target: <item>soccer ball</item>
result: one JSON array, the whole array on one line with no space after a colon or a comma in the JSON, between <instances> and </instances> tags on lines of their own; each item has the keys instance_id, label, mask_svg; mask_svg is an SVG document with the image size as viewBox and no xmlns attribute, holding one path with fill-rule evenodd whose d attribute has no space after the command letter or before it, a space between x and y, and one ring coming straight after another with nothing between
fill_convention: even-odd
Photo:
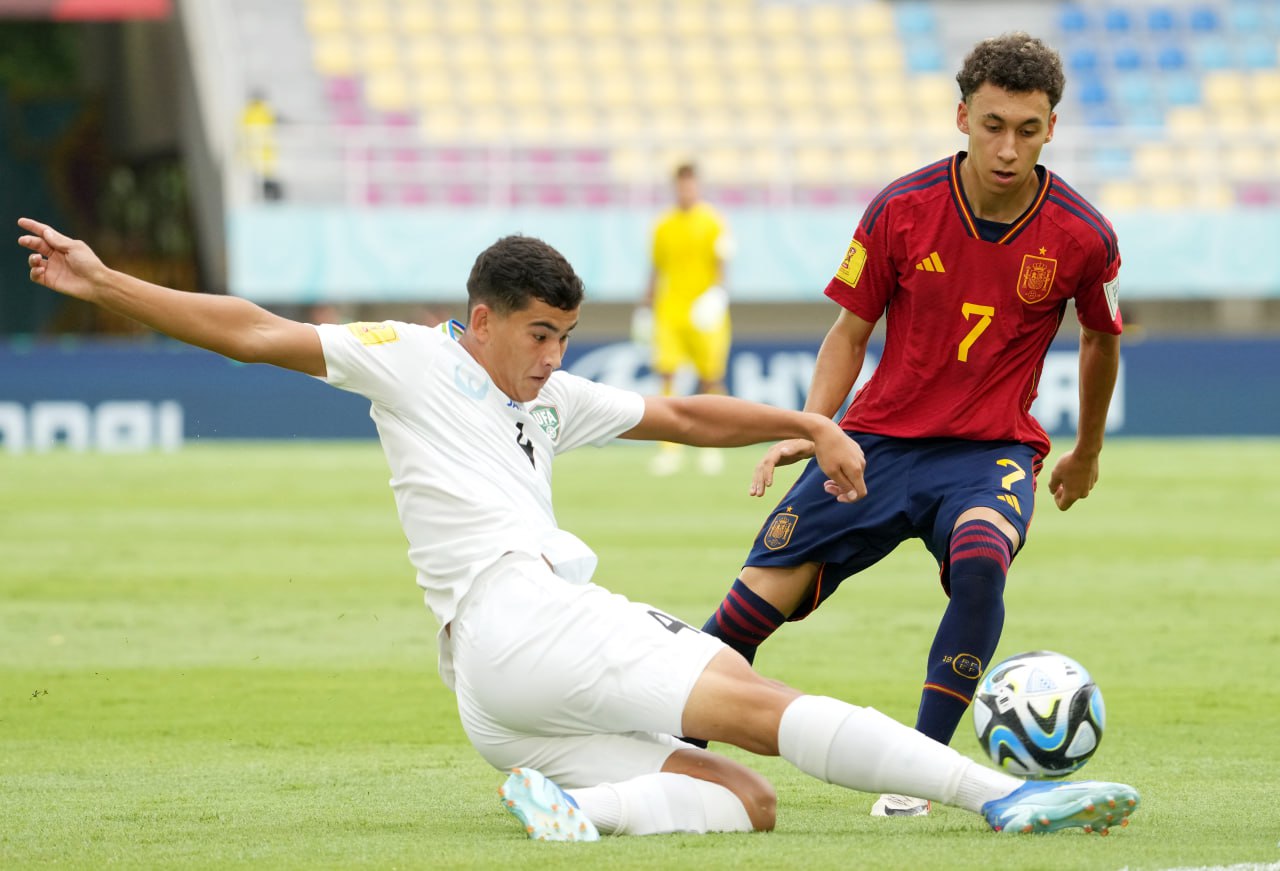
<instances>
[{"instance_id":1,"label":"soccer ball","mask_svg":"<svg viewBox=\"0 0 1280 871\"><path fill-rule=\"evenodd\" d=\"M1080 769L1097 749L1106 722L1103 695L1086 670L1073 659L1051 651L1033 651L1012 656L991 667L981 682L973 703L973 721L978 740L996 766L1018 776L1035 779L1060 777Z\"/></svg>"}]
</instances>

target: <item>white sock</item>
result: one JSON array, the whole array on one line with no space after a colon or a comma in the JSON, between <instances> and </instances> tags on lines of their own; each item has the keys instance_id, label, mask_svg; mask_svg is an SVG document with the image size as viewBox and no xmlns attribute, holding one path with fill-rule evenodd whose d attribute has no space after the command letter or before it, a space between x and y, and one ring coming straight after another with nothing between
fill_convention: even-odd
<instances>
[{"instance_id":1,"label":"white sock","mask_svg":"<svg viewBox=\"0 0 1280 871\"><path fill-rule=\"evenodd\" d=\"M679 832L696 833L737 831L751 832L753 827L745 808L734 792L718 784L681 774L661 772L641 776L625 781L588 788L566 790L600 832L606 834L646 835Z\"/></svg>"},{"instance_id":2,"label":"white sock","mask_svg":"<svg viewBox=\"0 0 1280 871\"><path fill-rule=\"evenodd\" d=\"M828 697L802 696L793 701L783 713L779 731L779 754L801 770L827 782L872 793L899 793L977 811L985 801L1008 794L1021 784L1013 777L982 767L957 752L870 708L860 708Z\"/></svg>"}]
</instances>

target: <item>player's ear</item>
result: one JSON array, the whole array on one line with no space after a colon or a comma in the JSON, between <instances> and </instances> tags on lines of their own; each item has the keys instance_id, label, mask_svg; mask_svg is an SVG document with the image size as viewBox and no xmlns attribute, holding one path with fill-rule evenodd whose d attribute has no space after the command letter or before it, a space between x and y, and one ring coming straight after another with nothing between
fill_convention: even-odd
<instances>
[{"instance_id":1,"label":"player's ear","mask_svg":"<svg viewBox=\"0 0 1280 871\"><path fill-rule=\"evenodd\" d=\"M970 133L968 108L966 103L963 99L958 102L956 122L958 130L967 135Z\"/></svg>"},{"instance_id":2,"label":"player's ear","mask_svg":"<svg viewBox=\"0 0 1280 871\"><path fill-rule=\"evenodd\" d=\"M477 303L471 310L468 318L467 333L474 335L477 339L484 340L488 338L493 313L491 308L483 303Z\"/></svg>"},{"instance_id":3,"label":"player's ear","mask_svg":"<svg viewBox=\"0 0 1280 871\"><path fill-rule=\"evenodd\" d=\"M1049 117L1046 136L1044 140L1046 144L1052 140L1057 118L1056 112L1051 112Z\"/></svg>"}]
</instances>

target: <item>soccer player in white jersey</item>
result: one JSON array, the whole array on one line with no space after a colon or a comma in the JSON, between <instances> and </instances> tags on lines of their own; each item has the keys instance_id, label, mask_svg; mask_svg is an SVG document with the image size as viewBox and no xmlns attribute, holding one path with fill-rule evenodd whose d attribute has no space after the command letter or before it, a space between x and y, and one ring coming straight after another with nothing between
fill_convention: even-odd
<instances>
[{"instance_id":1,"label":"soccer player in white jersey","mask_svg":"<svg viewBox=\"0 0 1280 871\"><path fill-rule=\"evenodd\" d=\"M399 513L426 602L440 622L440 670L456 694L464 731L487 762L512 772L499 792L531 838L593 840L600 834L769 830L775 823L775 794L769 782L745 765L670 737L690 733L784 759L817 778L852 789L919 796L979 812L996 831L1105 830L1136 808L1138 792L1122 783L1024 783L971 760L874 710L796 690L757 675L740 654L655 607L630 601L591 582L596 557L585 544L557 526L551 503L551 462L557 452L622 437L724 447L794 437L811 439L833 499L851 501L865 495L862 453L829 418L717 396L643 397L557 371L583 297L582 283L560 253L532 237L506 236L479 255L468 280L469 324L431 328L403 323L308 325L281 318L241 298L176 292L110 269L84 244L32 219L19 219L33 282L125 315L178 339L245 362L263 362L302 372L367 397L389 463Z\"/></svg>"}]
</instances>

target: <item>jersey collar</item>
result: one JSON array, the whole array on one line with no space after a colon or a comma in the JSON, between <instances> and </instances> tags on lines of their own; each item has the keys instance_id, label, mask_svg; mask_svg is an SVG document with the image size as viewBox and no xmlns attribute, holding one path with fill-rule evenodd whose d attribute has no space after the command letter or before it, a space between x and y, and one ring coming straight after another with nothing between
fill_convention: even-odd
<instances>
[{"instance_id":1,"label":"jersey collar","mask_svg":"<svg viewBox=\"0 0 1280 871\"><path fill-rule=\"evenodd\" d=\"M1014 221L1008 225L1006 232L999 238L995 240L995 244L1009 244L1023 230L1038 213L1046 200L1052 184L1053 176L1045 167L1037 164L1034 169L1039 179L1040 185L1036 196L1030 206ZM960 179L960 166L967 154L964 150L952 157L949 168L949 180L953 202L968 235L976 239L982 238L977 226L976 219L965 195Z\"/></svg>"}]
</instances>

